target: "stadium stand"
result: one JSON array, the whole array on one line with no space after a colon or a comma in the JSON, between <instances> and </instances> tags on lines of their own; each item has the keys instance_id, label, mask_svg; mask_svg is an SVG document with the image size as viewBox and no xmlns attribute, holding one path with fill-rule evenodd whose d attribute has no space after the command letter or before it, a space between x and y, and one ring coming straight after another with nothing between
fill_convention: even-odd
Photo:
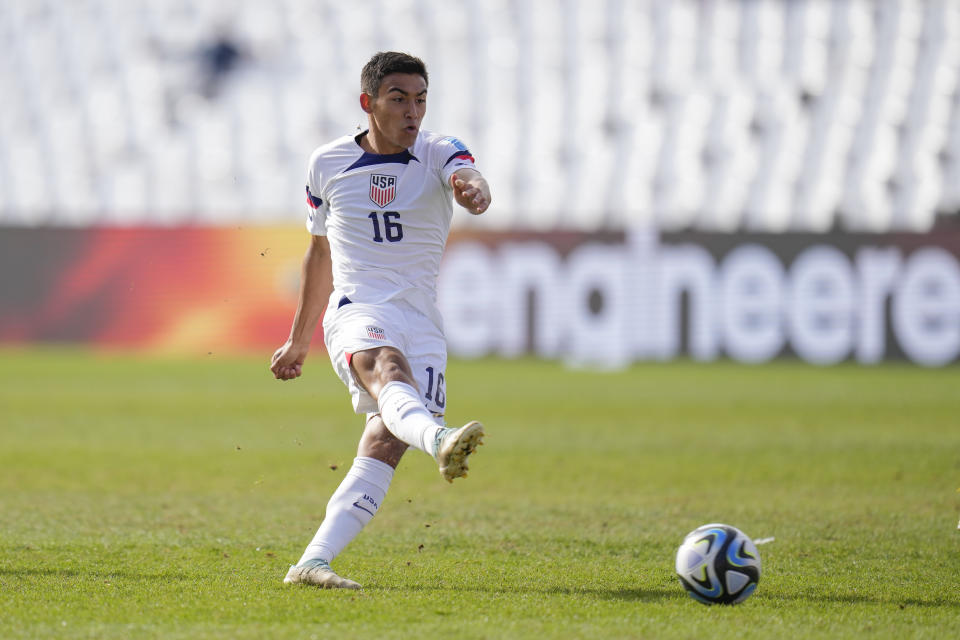
<instances>
[{"instance_id":1,"label":"stadium stand","mask_svg":"<svg viewBox=\"0 0 960 640\"><path fill-rule=\"evenodd\" d=\"M423 0L340 1L336 0L6 0L0 4L0 202L0 224L13 225L270 223L299 221L304 166L314 146L363 124L356 103L359 69L373 51L396 47L425 57L434 81L426 127L455 133L469 144L496 189L495 213L480 221L458 215L456 224L532 229L614 230L651 222L663 229L825 231L837 228L865 231L930 230L940 215L955 219L960 206L960 3L950 0L812 0L805 2L765 0L488 0L482 3Z\"/></svg>"}]
</instances>

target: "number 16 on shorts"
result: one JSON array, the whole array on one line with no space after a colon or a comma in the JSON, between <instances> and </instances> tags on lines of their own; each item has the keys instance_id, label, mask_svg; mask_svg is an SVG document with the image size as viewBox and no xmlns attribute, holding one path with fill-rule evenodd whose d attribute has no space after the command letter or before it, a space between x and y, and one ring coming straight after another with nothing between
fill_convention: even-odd
<instances>
[{"instance_id":1,"label":"number 16 on shorts","mask_svg":"<svg viewBox=\"0 0 960 640\"><path fill-rule=\"evenodd\" d=\"M426 371L428 380L425 398L429 401L433 402L438 408L443 409L445 405L444 372L435 372L434 366L426 367Z\"/></svg>"}]
</instances>

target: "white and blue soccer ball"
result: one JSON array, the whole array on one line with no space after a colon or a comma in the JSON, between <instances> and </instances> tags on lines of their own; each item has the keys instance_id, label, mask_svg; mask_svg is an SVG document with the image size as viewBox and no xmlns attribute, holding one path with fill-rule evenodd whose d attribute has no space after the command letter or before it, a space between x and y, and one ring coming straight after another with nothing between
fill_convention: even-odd
<instances>
[{"instance_id":1,"label":"white and blue soccer ball","mask_svg":"<svg viewBox=\"0 0 960 640\"><path fill-rule=\"evenodd\" d=\"M676 553L676 572L683 586L691 597L704 604L737 604L743 602L756 590L761 574L761 558L752 540L736 527L717 523L700 526L687 535Z\"/></svg>"}]
</instances>

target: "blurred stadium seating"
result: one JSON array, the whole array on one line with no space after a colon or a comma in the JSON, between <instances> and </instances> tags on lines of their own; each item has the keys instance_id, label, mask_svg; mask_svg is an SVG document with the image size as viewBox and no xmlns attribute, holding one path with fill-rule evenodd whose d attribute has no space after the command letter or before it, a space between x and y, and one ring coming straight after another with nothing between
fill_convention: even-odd
<instances>
[{"instance_id":1,"label":"blurred stadium seating","mask_svg":"<svg viewBox=\"0 0 960 640\"><path fill-rule=\"evenodd\" d=\"M433 87L426 127L463 137L496 187L495 214L478 221L458 215L457 224L532 229L616 230L651 222L664 230L824 231L839 228L862 231L929 230L940 215L955 219L960 206L960 3L953 0L811 0L806 2L765 0L487 0L480 2L393 0L345 2L341 0L3 0L0 11L0 225L85 225L282 223L300 221L304 165L314 146L363 124L357 102L359 68L372 52L393 47L420 55L428 62Z\"/></svg>"}]
</instances>

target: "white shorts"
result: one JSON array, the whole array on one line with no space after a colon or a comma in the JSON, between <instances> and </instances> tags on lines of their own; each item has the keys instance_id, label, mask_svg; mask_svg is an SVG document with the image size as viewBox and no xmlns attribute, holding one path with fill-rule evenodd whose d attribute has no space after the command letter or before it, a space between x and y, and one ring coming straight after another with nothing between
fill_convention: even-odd
<instances>
[{"instance_id":1,"label":"white shorts","mask_svg":"<svg viewBox=\"0 0 960 640\"><path fill-rule=\"evenodd\" d=\"M402 300L374 305L350 302L335 293L331 298L323 320L324 340L334 370L350 391L354 410L358 414L379 412L379 407L373 397L356 382L349 362L354 353L373 348L388 346L398 349L409 361L421 398L428 409L442 425L446 402L445 370L447 359L446 342L441 329L424 313Z\"/></svg>"}]
</instances>

